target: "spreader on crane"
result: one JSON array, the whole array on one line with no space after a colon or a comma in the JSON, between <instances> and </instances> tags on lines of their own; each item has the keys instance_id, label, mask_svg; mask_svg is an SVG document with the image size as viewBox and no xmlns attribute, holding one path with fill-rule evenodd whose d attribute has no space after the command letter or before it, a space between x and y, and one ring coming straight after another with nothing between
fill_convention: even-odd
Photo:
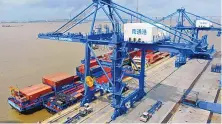
<instances>
[{"instance_id":1,"label":"spreader on crane","mask_svg":"<svg viewBox=\"0 0 222 124\"><path fill-rule=\"evenodd\" d=\"M112 93L112 107L115 109L111 119L114 120L119 116L127 112L127 111L135 102L139 101L144 97L146 93L144 90L145 66L145 62L146 50L153 50L164 51L172 53L177 53L180 55L176 63L178 67L186 63L186 59L193 56L197 56L203 59L211 59L215 51L213 47L210 49L204 47L204 51L199 48L198 42L203 42L204 38L199 40L194 37L189 35L169 26L160 23L146 16L113 2L112 0L93 0L91 4L72 19L65 24L57 30L53 32L44 34L45 33L39 33L38 38L74 42L79 42L85 44L85 82L84 80L85 94L83 99L80 104L83 105L90 102L96 98L94 94L96 92L89 87L93 83L94 89L98 89ZM121 31L121 24L127 23L123 18L122 14L137 18L144 23L148 23L158 28L167 32L173 36L183 39L183 42L177 42L171 41L171 39L167 37L158 41L146 43L147 42L133 42L124 40L124 32ZM94 44L99 45L107 45L113 47L113 51L111 56L111 60L110 64L105 63L111 66L112 70L111 73L111 77L107 74L103 68L103 64L97 57L94 51L91 46ZM136 49L141 51L141 68L138 74L129 74L123 71L123 67L124 59L128 57L128 52ZM108 80L108 83L98 83L90 78L90 59L92 55L95 58ZM98 33L94 32L94 27L97 16L100 9L107 16L112 25L112 31L108 31L104 33ZM134 91L127 96L122 96L123 92L126 85L122 80L124 76L127 76L135 78L139 80L139 87ZM90 17L91 16L93 17L91 26L89 34L85 35L82 33L68 33L68 31Z\"/></svg>"}]
</instances>

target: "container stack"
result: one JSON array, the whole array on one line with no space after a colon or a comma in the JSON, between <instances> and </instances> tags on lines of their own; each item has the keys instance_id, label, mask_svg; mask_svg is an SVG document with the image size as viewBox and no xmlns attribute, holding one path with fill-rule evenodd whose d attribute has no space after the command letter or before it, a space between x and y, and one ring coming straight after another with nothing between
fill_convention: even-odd
<instances>
[{"instance_id":1,"label":"container stack","mask_svg":"<svg viewBox=\"0 0 222 124\"><path fill-rule=\"evenodd\" d=\"M21 93L28 99L26 100L31 100L31 101L39 98L43 95L47 94L48 93L52 92L52 88L49 86L45 84L35 84L37 85L33 85L20 90L20 94Z\"/></svg>"},{"instance_id":2,"label":"container stack","mask_svg":"<svg viewBox=\"0 0 222 124\"><path fill-rule=\"evenodd\" d=\"M47 85L51 86L56 91L60 91L65 89L74 84L73 83L73 82L78 81L81 79L77 76L70 75L66 73L58 73L56 74L45 76L42 78L42 82Z\"/></svg>"}]
</instances>

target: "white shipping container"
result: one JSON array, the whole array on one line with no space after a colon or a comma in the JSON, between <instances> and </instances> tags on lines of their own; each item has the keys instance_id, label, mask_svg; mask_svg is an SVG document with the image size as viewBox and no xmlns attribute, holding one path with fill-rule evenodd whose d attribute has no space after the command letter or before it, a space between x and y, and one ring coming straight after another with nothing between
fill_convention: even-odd
<instances>
[{"instance_id":1,"label":"white shipping container","mask_svg":"<svg viewBox=\"0 0 222 124\"><path fill-rule=\"evenodd\" d=\"M127 41L139 42L141 41L147 43L153 43L155 41L162 39L164 35L164 31L162 29L158 29L158 28L148 23L128 23L124 24L124 40Z\"/></svg>"},{"instance_id":2,"label":"white shipping container","mask_svg":"<svg viewBox=\"0 0 222 124\"><path fill-rule=\"evenodd\" d=\"M196 20L196 27L207 27L205 28L213 27L213 24L210 22L206 20Z\"/></svg>"}]
</instances>

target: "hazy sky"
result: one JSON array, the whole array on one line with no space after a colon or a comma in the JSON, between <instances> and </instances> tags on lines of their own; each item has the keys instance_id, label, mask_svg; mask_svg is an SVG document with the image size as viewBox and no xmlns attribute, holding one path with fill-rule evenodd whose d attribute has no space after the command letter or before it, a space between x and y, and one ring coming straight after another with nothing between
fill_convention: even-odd
<instances>
[{"instance_id":1,"label":"hazy sky","mask_svg":"<svg viewBox=\"0 0 222 124\"><path fill-rule=\"evenodd\" d=\"M85 7L93 1L91 0L0 0L0 21L13 21L11 20L18 21L32 20L45 19L60 19L69 18L70 14L71 11L73 16L74 15L76 14ZM144 14L147 16L164 16L171 13L176 11L176 9L183 7L188 11L196 14L202 16L220 16L221 14L221 0L139 0L139 12ZM136 10L136 0L113 0L113 1L126 7L131 9Z\"/></svg>"}]
</instances>

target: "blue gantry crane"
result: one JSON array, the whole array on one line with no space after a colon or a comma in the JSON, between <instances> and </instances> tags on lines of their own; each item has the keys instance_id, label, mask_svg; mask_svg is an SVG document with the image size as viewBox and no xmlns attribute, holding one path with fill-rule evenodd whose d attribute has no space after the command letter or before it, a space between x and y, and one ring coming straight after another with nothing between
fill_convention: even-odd
<instances>
[{"instance_id":1,"label":"blue gantry crane","mask_svg":"<svg viewBox=\"0 0 222 124\"><path fill-rule=\"evenodd\" d=\"M161 22L167 20L171 20L172 22L172 18L175 17L176 21L175 25L170 24L172 27L176 29L181 31L182 32L186 32L184 33L190 34L197 39L199 38L199 32L202 31L214 31L218 32L217 35L217 36L221 36L221 24L218 23L209 19L202 17L192 13L186 11L185 8L180 8L182 9L177 9L177 11L169 15L158 20L156 21ZM202 25L198 25L197 21L200 21L198 20L207 21L212 25L206 26ZM207 22L202 22L205 23ZM201 21L200 23L202 23Z\"/></svg>"},{"instance_id":2,"label":"blue gantry crane","mask_svg":"<svg viewBox=\"0 0 222 124\"><path fill-rule=\"evenodd\" d=\"M153 50L164 51L172 53L177 53L179 54L178 58L176 62L176 66L178 67L186 63L186 58L193 58L193 56L197 56L203 59L211 59L215 51L213 47L209 48L205 46L201 46L197 43L202 42L207 39L198 39L195 37L191 36L176 29L161 23L146 16L113 2L112 0L92 0L92 3L72 19L66 23L56 31L48 33L40 33L37 38L55 40L71 42L77 42L85 44L85 77L84 82L85 92L84 97L81 102L81 105L88 103L95 99L95 90L90 89L93 82L94 89L98 89L112 93L112 106L115 110L111 118L113 120L119 116L127 112L128 108L136 102L140 100L145 96L146 92L144 91L145 65L145 60L146 50ZM167 32L173 36L184 40L180 42L171 40L173 38L166 37L163 39L151 42L150 43L140 42L124 41L124 33L121 29L121 26L128 22L123 18L122 14L137 18L144 23L148 23L158 28ZM138 74L130 74L123 71L123 67L124 59L129 56L128 52L133 50L137 50L141 50L141 68ZM112 70L111 73L111 77L104 71L103 64L97 57L93 49L92 50L92 45L105 45L112 46L113 50L111 57L111 62L105 64L111 66ZM90 58L93 56L94 57L103 71L109 82L105 84L100 84L93 80L89 77L90 73ZM108 18L112 25L112 29L105 32L94 32L95 23L97 16L99 12L103 12ZM122 80L124 76L127 76L135 78L139 80L139 87L134 91L127 96L123 96L122 94L126 85ZM73 33L67 32L79 24L90 17L92 17L92 22L89 34L77 33ZM141 31L141 29L137 29L137 31Z\"/></svg>"},{"instance_id":3,"label":"blue gantry crane","mask_svg":"<svg viewBox=\"0 0 222 124\"><path fill-rule=\"evenodd\" d=\"M167 20L173 20L171 19L175 17L176 23L175 22L173 26L172 24L169 25L175 29L180 30L180 31L191 35L197 39L201 38L199 33L202 31L214 31L218 32L217 35L218 37L221 36L221 28L222 30L221 24L218 23L209 19L202 17L192 13L186 11L185 8L180 8L182 9L177 9L177 11L169 15L158 20L156 21L161 22ZM198 43L200 47L200 49L204 50L206 49L201 49L205 46L206 48L208 44L207 40L202 40L202 41ZM203 35L202 38L203 39L207 39L207 35ZM177 39L180 43L181 38ZM174 42L176 39L176 37L174 37ZM189 40L193 40L192 38ZM208 24L210 25L205 25Z\"/></svg>"},{"instance_id":4,"label":"blue gantry crane","mask_svg":"<svg viewBox=\"0 0 222 124\"><path fill-rule=\"evenodd\" d=\"M189 37L191 41L193 41L197 43L198 44L196 48L196 49L200 49L197 51L206 51L206 50L208 47L208 40L207 42L208 35L206 35L200 36L200 32L203 31L213 31L218 32L217 35L218 37L221 36L221 28L222 30L221 24L211 20L186 11L185 8L181 8L176 11L177 12L172 13L167 16L157 20L155 21L159 22L170 21L170 25L171 27L187 34L188 35L192 36L193 37ZM178 37L174 36L173 37L173 41L176 42L181 42L182 39ZM172 23L172 19L173 17L176 21L173 25ZM181 56L180 58L184 58L183 57L184 56L178 55ZM208 23L210 24L206 26L206 23ZM195 40L197 39L201 39L202 37L202 40ZM199 57L195 55L194 55L193 57ZM179 32L175 32L176 34ZM205 25L203 24L204 22L205 24ZM212 47L214 47L213 45ZM198 21L200 22L197 22ZM194 38L196 39L193 39Z\"/></svg>"}]
</instances>

